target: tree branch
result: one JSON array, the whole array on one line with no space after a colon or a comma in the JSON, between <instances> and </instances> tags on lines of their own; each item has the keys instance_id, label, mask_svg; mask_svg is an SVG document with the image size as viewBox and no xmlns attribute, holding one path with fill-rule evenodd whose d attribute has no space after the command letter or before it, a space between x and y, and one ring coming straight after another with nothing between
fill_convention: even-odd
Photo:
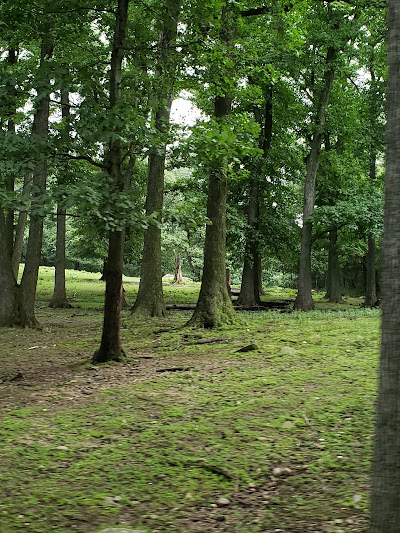
<instances>
[{"instance_id":1,"label":"tree branch","mask_svg":"<svg viewBox=\"0 0 400 533\"><path fill-rule=\"evenodd\" d=\"M67 159L78 160L86 161L94 166L103 170L107 169L107 165L103 163L100 163L94 160L89 156L77 156L66 153L58 153L54 155L58 156L63 157Z\"/></svg>"},{"instance_id":2,"label":"tree branch","mask_svg":"<svg viewBox=\"0 0 400 533\"><path fill-rule=\"evenodd\" d=\"M64 10L46 11L46 14L67 14L75 12L88 11L93 11L99 13L109 13L115 15L115 11L111 9L102 9L94 7L81 7L79 8L73 9L67 8Z\"/></svg>"},{"instance_id":3,"label":"tree branch","mask_svg":"<svg viewBox=\"0 0 400 533\"><path fill-rule=\"evenodd\" d=\"M347 225L346 221L336 226L332 226L318 232L312 237L312 243L313 245L316 241L322 237L327 234L335 228L338 230Z\"/></svg>"}]
</instances>

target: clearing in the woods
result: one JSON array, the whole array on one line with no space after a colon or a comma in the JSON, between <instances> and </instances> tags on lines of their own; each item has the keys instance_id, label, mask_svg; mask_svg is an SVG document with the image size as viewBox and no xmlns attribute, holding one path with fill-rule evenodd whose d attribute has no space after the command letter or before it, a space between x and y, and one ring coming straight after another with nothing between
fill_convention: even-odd
<instances>
[{"instance_id":1,"label":"clearing in the woods","mask_svg":"<svg viewBox=\"0 0 400 533\"><path fill-rule=\"evenodd\" d=\"M215 331L184 329L191 311L170 311L168 320L144 320L124 310L122 336L128 362L94 367L90 358L100 342L104 285L95 274L68 272L67 283L73 309L51 310L47 306L52 290L51 269L41 269L37 313L44 330L0 329L0 528L1 532L99 532L107 528L122 528L144 532L190 533L195 532L257 533L364 532L367 523L369 482L379 334L379 310L361 310L359 300L347 298L345 304L332 306L317 296L317 311L309 313L242 312L236 325ZM168 282L164 285L167 303L194 303L199 286L193 283L176 286ZM268 290L265 299L293 299L293 291ZM124 285L131 304L138 285L132 278ZM255 344L249 352L239 350Z\"/></svg>"}]
</instances>

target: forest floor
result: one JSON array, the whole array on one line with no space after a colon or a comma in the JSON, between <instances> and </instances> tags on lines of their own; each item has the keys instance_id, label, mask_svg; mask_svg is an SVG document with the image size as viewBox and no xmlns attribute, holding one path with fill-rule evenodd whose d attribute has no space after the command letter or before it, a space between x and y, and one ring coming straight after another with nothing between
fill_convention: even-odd
<instances>
[{"instance_id":1,"label":"forest floor","mask_svg":"<svg viewBox=\"0 0 400 533\"><path fill-rule=\"evenodd\" d=\"M0 329L0 533L28 532L99 532L111 528L148 533L220 533L333 533L365 531L368 517L368 497L379 335L379 310L361 310L359 300L349 299L341 306L328 306L317 294L317 311L309 313L241 312L237 324L217 331L195 330L184 327L191 312L171 311L167 320L142 320L124 311L122 335L128 358L125 364L93 366L90 357L99 346L104 286L94 274L69 272L68 287L74 309L52 310L47 307L51 290L51 270L42 268L37 313L44 330ZM167 302L194 302L198 284L175 287L168 283L165 288ZM293 291L268 290L265 299L292 299ZM127 297L132 301L137 285L134 279L126 281ZM248 352L237 351L253 343L258 348Z\"/></svg>"}]
</instances>

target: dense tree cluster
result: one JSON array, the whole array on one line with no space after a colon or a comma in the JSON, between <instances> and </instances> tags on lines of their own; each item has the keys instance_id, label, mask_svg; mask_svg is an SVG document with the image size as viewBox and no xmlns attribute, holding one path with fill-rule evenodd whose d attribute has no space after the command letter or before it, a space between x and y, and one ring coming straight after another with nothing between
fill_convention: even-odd
<instances>
[{"instance_id":1,"label":"dense tree cluster","mask_svg":"<svg viewBox=\"0 0 400 533\"><path fill-rule=\"evenodd\" d=\"M234 320L234 310L226 281L226 263L241 276L240 306L258 305L266 272L281 271L297 281L296 309L307 311L313 308L312 289L326 277L327 299L338 303L344 289L365 292L365 306L376 305L376 266L381 236L385 65L385 8L377 2L285 0L263 4L225 0L141 2L114 0L30 1L10 0L1 3L0 172L0 326L38 326L34 310L38 269L44 256L56 266L55 290L50 306L67 307L64 272L66 261L73 265L103 265L106 284L103 336L95 361L120 360L124 356L120 338L120 312L123 299L122 278L123 268L142 270L139 291L132 312L153 316L166 316L161 279L167 260L179 275L182 257L188 275L202 280L198 303L190 324L209 328ZM195 125L183 130L171 122L171 102L184 93L200 111ZM17 275L21 256L25 264L21 280Z\"/></svg>"}]
</instances>

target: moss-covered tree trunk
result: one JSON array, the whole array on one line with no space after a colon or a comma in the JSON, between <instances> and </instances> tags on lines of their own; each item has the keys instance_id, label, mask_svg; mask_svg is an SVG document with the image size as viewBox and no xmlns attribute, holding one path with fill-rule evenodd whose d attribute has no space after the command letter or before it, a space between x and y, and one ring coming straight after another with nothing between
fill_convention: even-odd
<instances>
[{"instance_id":1,"label":"moss-covered tree trunk","mask_svg":"<svg viewBox=\"0 0 400 533\"><path fill-rule=\"evenodd\" d=\"M121 361L126 357L121 342L120 330L121 324L122 280L125 235L124 231L110 230L109 235L108 253L105 265L106 289L101 343L99 349L93 354L93 363L102 363L110 361ZM128 14L129 0L118 0L111 58L109 109L114 111L121 105L122 95L121 89L122 73L122 64L124 56L124 46ZM121 141L119 135L113 135L110 140L106 163L111 183L116 191L123 191L125 187L122 171L122 154Z\"/></svg>"},{"instance_id":2,"label":"moss-covered tree trunk","mask_svg":"<svg viewBox=\"0 0 400 533\"><path fill-rule=\"evenodd\" d=\"M209 328L217 327L235 321L235 313L226 280L226 217L227 195L227 178L228 162L226 157L218 151L214 156L212 149L210 154L207 199L207 217L209 221L207 225L204 248L204 266L201 287L196 307L188 325ZM224 129L226 120L232 109L232 80L234 76L230 54L233 46L237 23L237 7L232 3L223 7L221 21L220 42L225 49L224 54L221 58L221 67L215 80L214 116L217 128Z\"/></svg>"},{"instance_id":3,"label":"moss-covered tree trunk","mask_svg":"<svg viewBox=\"0 0 400 533\"><path fill-rule=\"evenodd\" d=\"M233 321L235 312L227 289L225 256L226 252L226 212L227 190L227 170L226 161L210 169L208 187L207 216L210 221L206 228L204 252L204 267L200 292L196 308L193 315L188 324L208 328L219 326ZM219 106L226 107L217 99L215 109L221 111Z\"/></svg>"},{"instance_id":4,"label":"moss-covered tree trunk","mask_svg":"<svg viewBox=\"0 0 400 533\"><path fill-rule=\"evenodd\" d=\"M318 102L314 119L314 130L309 154L307 158L306 173L304 188L303 217L303 225L301 235L301 250L299 264L298 291L294 305L295 310L307 311L314 309L314 303L312 297L312 277L311 260L312 238L312 223L310 218L314 211L314 207L316 194L316 181L320 158L321 145L323 137L326 111L333 82L335 69L334 63L337 53L335 48L330 47L327 52L325 73L321 91L318 97Z\"/></svg>"},{"instance_id":5,"label":"moss-covered tree trunk","mask_svg":"<svg viewBox=\"0 0 400 533\"><path fill-rule=\"evenodd\" d=\"M146 212L147 216L154 215L158 224L150 224L145 232L140 283L137 298L131 311L153 317L166 317L166 312L162 284L161 222L162 218L166 148L170 124L170 113L173 96L176 72L175 58L176 54L172 43L176 40L181 0L165 0L165 10L160 33L158 62L156 68L156 79L158 84L154 89L156 104L154 115L154 126L159 138L157 145L152 147L149 154L147 183Z\"/></svg>"},{"instance_id":6,"label":"moss-covered tree trunk","mask_svg":"<svg viewBox=\"0 0 400 533\"><path fill-rule=\"evenodd\" d=\"M375 434L372 482L372 492L370 513L371 519L369 533L399 533L400 523L400 409L399 402L400 380L400 211L400 120L400 3L396 0L388 0L389 48L389 72L386 140L387 144L385 190L384 236L382 246L382 276L381 280L382 310L382 333L379 388Z\"/></svg>"},{"instance_id":7,"label":"moss-covered tree trunk","mask_svg":"<svg viewBox=\"0 0 400 533\"><path fill-rule=\"evenodd\" d=\"M155 217L158 224L151 223L145 231L140 283L136 301L131 311L153 317L166 317L166 311L163 294L162 279L161 227L160 227L163 204L164 184L165 154L165 145L164 145L162 154L155 152L149 155L146 206L146 214L149 216L156 213ZM156 113L156 123L160 124L157 129L161 129L161 123L166 124L161 118L162 115L169 122L171 99L164 109Z\"/></svg>"}]
</instances>

